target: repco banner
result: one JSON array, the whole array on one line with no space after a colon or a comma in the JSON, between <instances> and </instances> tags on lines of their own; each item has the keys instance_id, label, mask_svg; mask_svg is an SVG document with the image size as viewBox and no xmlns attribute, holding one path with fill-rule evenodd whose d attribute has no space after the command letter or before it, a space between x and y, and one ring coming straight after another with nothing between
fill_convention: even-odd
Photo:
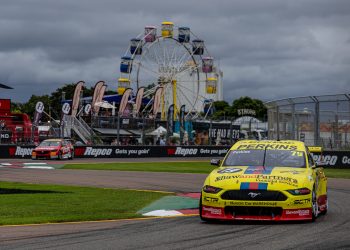
<instances>
[{"instance_id":1,"label":"repco banner","mask_svg":"<svg viewBox=\"0 0 350 250\"><path fill-rule=\"evenodd\" d=\"M75 158L132 158L136 157L140 158L153 157L219 157L224 157L229 149L229 146L75 146ZM323 167L328 168L350 168L350 151L324 151L322 155L314 154L313 157L316 162L322 162L324 163ZM30 159L32 151L36 146L0 145L0 158L26 158Z\"/></svg>"},{"instance_id":2,"label":"repco banner","mask_svg":"<svg viewBox=\"0 0 350 250\"><path fill-rule=\"evenodd\" d=\"M13 146L15 145L7 146L1 145L0 148L0 158L31 158L31 156L32 150L36 147L34 146Z\"/></svg>"},{"instance_id":3,"label":"repco banner","mask_svg":"<svg viewBox=\"0 0 350 250\"><path fill-rule=\"evenodd\" d=\"M75 148L75 157L88 158L123 158L146 157L209 157L211 156L216 157L220 156L223 157L227 152L229 148L227 147L207 146L209 147L185 146L122 146L124 147L116 146L94 146L80 147L80 146Z\"/></svg>"},{"instance_id":4,"label":"repco banner","mask_svg":"<svg viewBox=\"0 0 350 250\"><path fill-rule=\"evenodd\" d=\"M325 151L321 154L323 155L317 154L313 154L313 158L316 163L321 162L323 163L322 167L329 168L350 168L350 151Z\"/></svg>"}]
</instances>

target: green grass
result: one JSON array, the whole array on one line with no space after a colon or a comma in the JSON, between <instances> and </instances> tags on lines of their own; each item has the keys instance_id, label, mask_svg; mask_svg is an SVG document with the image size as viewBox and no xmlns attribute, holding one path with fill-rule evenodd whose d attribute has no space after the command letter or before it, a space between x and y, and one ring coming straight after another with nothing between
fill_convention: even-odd
<instances>
[{"instance_id":1,"label":"green grass","mask_svg":"<svg viewBox=\"0 0 350 250\"><path fill-rule=\"evenodd\" d=\"M137 171L160 172L166 172L189 173L209 173L216 167L209 164L209 160L208 162L150 162L142 163L138 162L118 163L111 163L77 164L67 164L62 168L67 169L75 169L98 170L107 170L130 171Z\"/></svg>"},{"instance_id":2,"label":"green grass","mask_svg":"<svg viewBox=\"0 0 350 250\"><path fill-rule=\"evenodd\" d=\"M350 169L339 169L329 168L325 168L325 173L327 177L332 178L343 178L350 179Z\"/></svg>"},{"instance_id":3,"label":"green grass","mask_svg":"<svg viewBox=\"0 0 350 250\"><path fill-rule=\"evenodd\" d=\"M155 162L154 163L148 162L145 163L141 162L115 163L102 163L80 164L67 164L62 168L67 169L74 169L97 170L107 170L130 171L136 171L159 172L166 172L189 173L203 173L207 174L211 172L215 167L208 162L191 162ZM325 172L327 177L334 178L350 178L350 169L343 169L325 168Z\"/></svg>"},{"instance_id":4,"label":"green grass","mask_svg":"<svg viewBox=\"0 0 350 250\"><path fill-rule=\"evenodd\" d=\"M48 185L24 184L20 183L0 182L0 225L43 223L55 222L84 221L143 217L139 214L136 214L136 212L156 200L164 196L170 194L152 192L113 189Z\"/></svg>"}]
</instances>

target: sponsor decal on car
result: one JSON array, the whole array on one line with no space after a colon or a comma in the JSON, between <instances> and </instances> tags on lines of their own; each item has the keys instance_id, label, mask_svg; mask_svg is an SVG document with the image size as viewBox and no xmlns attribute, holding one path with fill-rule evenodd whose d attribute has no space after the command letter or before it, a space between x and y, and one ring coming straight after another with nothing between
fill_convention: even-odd
<instances>
[{"instance_id":1,"label":"sponsor decal on car","mask_svg":"<svg viewBox=\"0 0 350 250\"><path fill-rule=\"evenodd\" d=\"M214 181L216 182L219 181L234 179L237 179L241 177L238 175L223 175L221 176L216 177Z\"/></svg>"},{"instance_id":2,"label":"sponsor decal on car","mask_svg":"<svg viewBox=\"0 0 350 250\"><path fill-rule=\"evenodd\" d=\"M203 199L208 202L214 202L214 203L218 202L218 198L204 196Z\"/></svg>"},{"instance_id":3,"label":"sponsor decal on car","mask_svg":"<svg viewBox=\"0 0 350 250\"><path fill-rule=\"evenodd\" d=\"M266 183L250 182L242 182L240 186L240 189L243 190L267 190L267 188L268 184Z\"/></svg>"},{"instance_id":4,"label":"sponsor decal on car","mask_svg":"<svg viewBox=\"0 0 350 250\"><path fill-rule=\"evenodd\" d=\"M228 201L227 200L226 205L235 206L277 206L277 202L273 201Z\"/></svg>"},{"instance_id":5,"label":"sponsor decal on car","mask_svg":"<svg viewBox=\"0 0 350 250\"><path fill-rule=\"evenodd\" d=\"M238 168L224 168L226 169L222 169L216 172L222 174L229 173L236 173L242 171L242 169Z\"/></svg>"},{"instance_id":6,"label":"sponsor decal on car","mask_svg":"<svg viewBox=\"0 0 350 250\"><path fill-rule=\"evenodd\" d=\"M208 207L204 206L202 207L203 211L204 212L208 212L214 215L222 215L222 209L220 208Z\"/></svg>"},{"instance_id":7,"label":"sponsor decal on car","mask_svg":"<svg viewBox=\"0 0 350 250\"><path fill-rule=\"evenodd\" d=\"M288 150L296 150L297 148L297 146L293 145L289 145L285 143L281 144L275 143L277 144L272 143L268 144L248 144L249 143L245 144L239 145L237 149L239 150L242 149L259 149L263 150L268 149Z\"/></svg>"},{"instance_id":8,"label":"sponsor decal on car","mask_svg":"<svg viewBox=\"0 0 350 250\"><path fill-rule=\"evenodd\" d=\"M297 205L302 205L311 203L311 199L309 198L305 199L302 199L294 200L294 204Z\"/></svg>"},{"instance_id":9,"label":"sponsor decal on car","mask_svg":"<svg viewBox=\"0 0 350 250\"><path fill-rule=\"evenodd\" d=\"M244 173L245 174L271 174L272 171L274 167L257 166L249 166Z\"/></svg>"},{"instance_id":10,"label":"sponsor decal on car","mask_svg":"<svg viewBox=\"0 0 350 250\"><path fill-rule=\"evenodd\" d=\"M285 213L287 215L294 215L305 216L310 215L310 210L308 209L300 209L298 210L286 210Z\"/></svg>"}]
</instances>

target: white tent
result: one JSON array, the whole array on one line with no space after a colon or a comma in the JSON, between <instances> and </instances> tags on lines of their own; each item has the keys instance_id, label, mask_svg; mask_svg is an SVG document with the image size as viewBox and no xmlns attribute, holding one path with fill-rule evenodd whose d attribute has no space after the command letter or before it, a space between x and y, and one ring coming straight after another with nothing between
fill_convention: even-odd
<instances>
[{"instance_id":1,"label":"white tent","mask_svg":"<svg viewBox=\"0 0 350 250\"><path fill-rule=\"evenodd\" d=\"M104 102L99 102L95 103L95 107L96 106L107 109L114 109L115 107L115 106L111 104L106 101L102 101Z\"/></svg>"},{"instance_id":2,"label":"white tent","mask_svg":"<svg viewBox=\"0 0 350 250\"><path fill-rule=\"evenodd\" d=\"M162 135L166 134L167 131L164 127L160 126L158 128L148 134L149 135L151 135L158 136L158 137Z\"/></svg>"}]
</instances>

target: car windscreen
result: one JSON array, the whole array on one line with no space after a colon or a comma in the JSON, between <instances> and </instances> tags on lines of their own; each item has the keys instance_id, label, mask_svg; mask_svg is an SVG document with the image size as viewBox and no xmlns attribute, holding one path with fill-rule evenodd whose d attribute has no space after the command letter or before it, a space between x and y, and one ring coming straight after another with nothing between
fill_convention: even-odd
<instances>
[{"instance_id":1,"label":"car windscreen","mask_svg":"<svg viewBox=\"0 0 350 250\"><path fill-rule=\"evenodd\" d=\"M304 152L300 151L290 150L279 150L270 149L266 150L236 150L230 151L224 162L222 166L257 166L280 167L294 167L301 168L306 167L305 162L305 156Z\"/></svg>"},{"instance_id":2,"label":"car windscreen","mask_svg":"<svg viewBox=\"0 0 350 250\"><path fill-rule=\"evenodd\" d=\"M40 143L40 146L59 146L60 144L60 142L58 141L44 141Z\"/></svg>"}]
</instances>

